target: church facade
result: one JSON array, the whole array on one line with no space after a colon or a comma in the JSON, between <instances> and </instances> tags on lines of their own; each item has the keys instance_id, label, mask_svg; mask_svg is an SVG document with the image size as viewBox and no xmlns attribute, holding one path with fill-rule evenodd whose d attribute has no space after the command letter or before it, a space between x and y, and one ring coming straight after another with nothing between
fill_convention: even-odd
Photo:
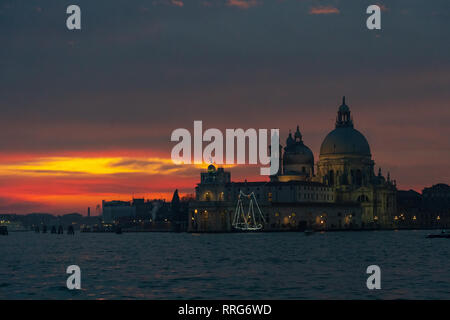
<instances>
[{"instance_id":1,"label":"church facade","mask_svg":"<svg viewBox=\"0 0 450 320\"><path fill-rule=\"evenodd\" d=\"M321 230L366 229L391 228L393 224L393 218L396 214L396 186L389 176L383 177L380 169L376 175L369 144L363 134L354 128L350 110L345 101L345 96L336 116L335 128L323 140L320 149L319 161L315 164L313 152L304 144L302 135L298 126L294 134L289 133L284 149L280 144L279 172L266 182L231 182L231 173L210 164L207 171L201 173L201 180L196 189L196 200L191 203L189 211L189 232L227 232L233 230L232 222L236 209L236 202L240 193L249 194L254 193L260 209L264 217L264 231L281 231L310 229Z\"/></svg>"}]
</instances>

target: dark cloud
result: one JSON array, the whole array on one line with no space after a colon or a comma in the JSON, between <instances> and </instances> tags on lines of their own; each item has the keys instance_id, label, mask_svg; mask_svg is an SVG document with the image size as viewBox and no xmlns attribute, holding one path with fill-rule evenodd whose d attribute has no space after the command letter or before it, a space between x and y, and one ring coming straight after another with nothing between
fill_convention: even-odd
<instances>
[{"instance_id":1,"label":"dark cloud","mask_svg":"<svg viewBox=\"0 0 450 320\"><path fill-rule=\"evenodd\" d=\"M319 1L195 0L77 1L82 10L82 31L71 32L65 28L66 4L58 0L38 1L22 1L4 0L0 6L0 131L0 151L5 152L54 153L70 151L139 150L157 150L169 157L172 144L169 140L172 130L182 127L191 129L194 120L204 120L204 127L233 128L279 127L283 138L289 129L300 123L305 140L317 156L321 141L333 126L335 114L342 95L347 95L357 127L369 138L376 162L397 165L414 158L417 165L433 166L432 159L443 159L448 155L450 118L448 111L450 79L450 37L449 0L428 2L417 0L377 1L383 7L381 31L370 31L365 28L366 8L372 1ZM423 171L421 181L426 178L431 182L441 178L435 170L432 177ZM150 164L137 161L118 165L144 167ZM403 170L398 178L413 182Z\"/></svg>"}]
</instances>

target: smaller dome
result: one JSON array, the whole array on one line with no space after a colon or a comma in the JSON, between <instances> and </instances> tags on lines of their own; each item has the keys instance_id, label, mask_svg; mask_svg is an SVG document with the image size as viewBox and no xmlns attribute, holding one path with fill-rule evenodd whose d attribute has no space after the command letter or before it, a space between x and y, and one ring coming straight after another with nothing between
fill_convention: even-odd
<instances>
[{"instance_id":1,"label":"smaller dome","mask_svg":"<svg viewBox=\"0 0 450 320\"><path fill-rule=\"evenodd\" d=\"M284 163L287 164L308 164L313 165L314 163L314 157L312 152L307 146L303 145L295 145L290 149L285 152L284 159Z\"/></svg>"},{"instance_id":2,"label":"smaller dome","mask_svg":"<svg viewBox=\"0 0 450 320\"><path fill-rule=\"evenodd\" d=\"M296 143L290 146L285 148L285 151L283 159L283 163L285 166L290 165L294 165L298 166L303 165L314 166L314 156L310 148L303 144L303 142L299 142L301 143Z\"/></svg>"},{"instance_id":3,"label":"smaller dome","mask_svg":"<svg viewBox=\"0 0 450 320\"><path fill-rule=\"evenodd\" d=\"M283 163L283 175L294 175L298 177L302 177L302 179L306 179L314 174L314 157L311 149L306 146L303 141L301 133L298 124L294 135L295 139L291 139L293 138L290 132L288 140L290 143L284 148Z\"/></svg>"},{"instance_id":4,"label":"smaller dome","mask_svg":"<svg viewBox=\"0 0 450 320\"><path fill-rule=\"evenodd\" d=\"M309 147L305 145L302 139L302 135L299 129L298 124L294 136L296 140L292 139L292 136L290 132L287 142L287 145L284 150L283 164L287 166L291 165L294 166L304 166L302 165L313 166L314 164L314 157L312 152ZM293 171L294 171L294 168L289 168Z\"/></svg>"},{"instance_id":5,"label":"smaller dome","mask_svg":"<svg viewBox=\"0 0 450 320\"><path fill-rule=\"evenodd\" d=\"M212 164L210 164L207 169L208 173L214 173L216 170L215 166Z\"/></svg>"}]
</instances>

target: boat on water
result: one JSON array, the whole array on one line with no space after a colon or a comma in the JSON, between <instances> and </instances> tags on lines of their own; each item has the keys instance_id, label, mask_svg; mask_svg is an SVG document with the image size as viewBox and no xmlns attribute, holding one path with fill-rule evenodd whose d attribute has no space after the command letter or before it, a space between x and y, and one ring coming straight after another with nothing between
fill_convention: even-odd
<instances>
[{"instance_id":1,"label":"boat on water","mask_svg":"<svg viewBox=\"0 0 450 320\"><path fill-rule=\"evenodd\" d=\"M308 229L304 231L305 236L306 235L310 235L314 234L314 230Z\"/></svg>"},{"instance_id":2,"label":"boat on water","mask_svg":"<svg viewBox=\"0 0 450 320\"><path fill-rule=\"evenodd\" d=\"M264 217L260 209L255 196L253 192L247 195L240 191L232 224L233 228L238 231L253 232L262 230L264 225L265 221ZM244 201L248 201L248 209L246 212L244 209ZM255 212L255 206L256 208L256 215Z\"/></svg>"},{"instance_id":3,"label":"boat on water","mask_svg":"<svg viewBox=\"0 0 450 320\"><path fill-rule=\"evenodd\" d=\"M442 230L440 234L430 234L425 238L450 238L450 233L446 232L446 230Z\"/></svg>"}]
</instances>

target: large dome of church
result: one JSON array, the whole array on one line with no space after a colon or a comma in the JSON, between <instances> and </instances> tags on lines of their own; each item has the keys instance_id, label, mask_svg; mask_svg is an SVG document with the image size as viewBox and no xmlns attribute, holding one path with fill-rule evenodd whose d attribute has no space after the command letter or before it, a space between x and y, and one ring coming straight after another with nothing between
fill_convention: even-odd
<instances>
[{"instance_id":1,"label":"large dome of church","mask_svg":"<svg viewBox=\"0 0 450 320\"><path fill-rule=\"evenodd\" d=\"M337 128L329 133L326 137L322 143L320 150L320 155L337 154L353 154L370 155L370 148L368 143L365 137L357 130L353 128L347 127Z\"/></svg>"},{"instance_id":2,"label":"large dome of church","mask_svg":"<svg viewBox=\"0 0 450 320\"><path fill-rule=\"evenodd\" d=\"M322 143L320 150L320 156L340 154L354 154L367 156L371 155L369 144L366 137L353 127L353 121L350 115L350 110L345 103L345 96L343 102L339 109L336 121L336 128L328 134Z\"/></svg>"}]
</instances>

